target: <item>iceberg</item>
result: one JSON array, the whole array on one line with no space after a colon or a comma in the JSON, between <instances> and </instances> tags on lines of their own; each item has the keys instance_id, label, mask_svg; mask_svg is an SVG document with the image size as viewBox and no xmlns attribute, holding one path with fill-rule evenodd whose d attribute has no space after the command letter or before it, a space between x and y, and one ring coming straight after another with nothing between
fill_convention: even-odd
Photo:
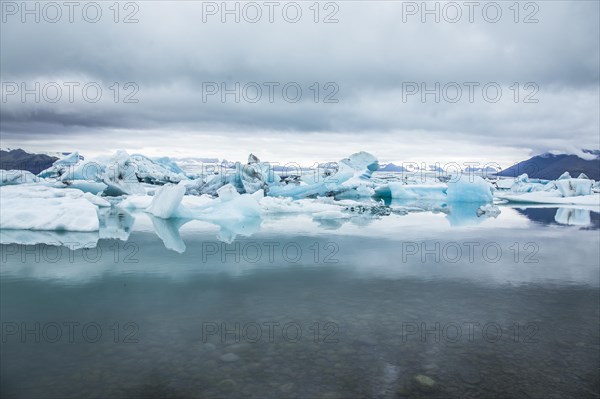
<instances>
[{"instance_id":1,"label":"iceberg","mask_svg":"<svg viewBox=\"0 0 600 399\"><path fill-rule=\"evenodd\" d=\"M39 178L30 172L25 170L0 170L0 186L33 183L39 182L40 180Z\"/></svg>"},{"instance_id":2,"label":"iceberg","mask_svg":"<svg viewBox=\"0 0 600 399\"><path fill-rule=\"evenodd\" d=\"M445 199L446 197L447 186L442 184L406 184L402 182L390 182L375 188L375 195L382 198L403 199L429 199L433 200L438 199Z\"/></svg>"},{"instance_id":3,"label":"iceberg","mask_svg":"<svg viewBox=\"0 0 600 399\"><path fill-rule=\"evenodd\" d=\"M554 183L562 196L564 197L583 196L592 194L592 188L594 181L587 179L582 179L579 178L575 179L562 179L558 180Z\"/></svg>"},{"instance_id":4,"label":"iceberg","mask_svg":"<svg viewBox=\"0 0 600 399\"><path fill-rule=\"evenodd\" d=\"M38 177L42 178L55 179L59 178L70 170L71 170L80 162L81 158L78 152L73 152L60 159L56 161L48 168L39 173Z\"/></svg>"},{"instance_id":5,"label":"iceberg","mask_svg":"<svg viewBox=\"0 0 600 399\"><path fill-rule=\"evenodd\" d=\"M194 203L189 202L179 207L172 216L191 219L197 219L207 221L232 220L243 220L248 217L261 217L261 208L255 196L250 194L240 194L234 186L227 185L220 188L217 193L219 197L212 199L205 196Z\"/></svg>"},{"instance_id":6,"label":"iceberg","mask_svg":"<svg viewBox=\"0 0 600 399\"><path fill-rule=\"evenodd\" d=\"M151 160L151 159L140 154L132 154L129 161L135 167L135 175L138 181L155 185L161 185L169 183L178 183L181 181L188 179L180 168L168 158L159 158L158 162Z\"/></svg>"},{"instance_id":7,"label":"iceberg","mask_svg":"<svg viewBox=\"0 0 600 399\"><path fill-rule=\"evenodd\" d=\"M248 163L244 165L236 162L233 170L225 170L217 174L204 185L200 188L199 192L205 194L216 195L218 189L224 186L229 185L233 186L241 194L245 193L252 194L260 190L268 191L268 184L275 182L275 173L269 163L260 162L259 158L251 153L248 158Z\"/></svg>"},{"instance_id":8,"label":"iceberg","mask_svg":"<svg viewBox=\"0 0 600 399\"><path fill-rule=\"evenodd\" d=\"M581 196L563 197L557 189L552 191L535 192L520 194L496 194L497 197L511 202L520 203L554 204L571 205L581 205L600 206L600 194L596 193L588 195Z\"/></svg>"},{"instance_id":9,"label":"iceberg","mask_svg":"<svg viewBox=\"0 0 600 399\"><path fill-rule=\"evenodd\" d=\"M67 186L73 186L92 193L102 193L108 196L116 196L132 194L140 194L144 191L140 183L145 183L153 185L161 185L169 183L177 183L189 179L169 158L159 158L158 162L139 154L130 155L125 151L119 150L110 157L101 157L90 160L85 160L76 152L58 160L49 168L41 172L38 177L55 180L63 183Z\"/></svg>"},{"instance_id":10,"label":"iceberg","mask_svg":"<svg viewBox=\"0 0 600 399\"><path fill-rule=\"evenodd\" d=\"M9 186L1 189L0 229L50 230L90 232L99 230L99 222L97 212L97 206L90 197L85 197L81 191L77 190L81 195L65 195L64 190L38 187L48 189L40 192L20 190L12 193L5 191L9 188L19 186ZM42 194L37 196L34 194Z\"/></svg>"},{"instance_id":11,"label":"iceberg","mask_svg":"<svg viewBox=\"0 0 600 399\"><path fill-rule=\"evenodd\" d=\"M448 182L447 197L447 202L463 202L486 203L491 203L493 200L493 186L482 178L478 176L463 176L461 178Z\"/></svg>"},{"instance_id":12,"label":"iceberg","mask_svg":"<svg viewBox=\"0 0 600 399\"><path fill-rule=\"evenodd\" d=\"M560 180L571 179L571 176L569 172L567 171L566 171L560 176L559 176L557 180Z\"/></svg>"},{"instance_id":13,"label":"iceberg","mask_svg":"<svg viewBox=\"0 0 600 399\"><path fill-rule=\"evenodd\" d=\"M258 201L265 196L262 189L253 194L240 194L233 185L225 185L217 191L217 198L208 195L190 196L184 195L186 185L181 183L177 185L166 185L160 188L154 196L146 195L136 195L130 196L117 205L119 208L132 210L137 209L143 209L154 216L153 223L163 241L168 242L173 249L182 247L174 233L172 225L162 223L157 219L172 220L181 219L186 221L195 220L205 221L222 227L219 237L226 241L233 240L237 234L249 235L257 231L261 224L262 211Z\"/></svg>"},{"instance_id":14,"label":"iceberg","mask_svg":"<svg viewBox=\"0 0 600 399\"><path fill-rule=\"evenodd\" d=\"M66 181L62 183L66 187L81 190L81 191L96 195L104 192L108 186L104 183L100 182L89 181L83 180L74 180L72 181ZM53 187L57 187L56 185Z\"/></svg>"},{"instance_id":15,"label":"iceberg","mask_svg":"<svg viewBox=\"0 0 600 399\"><path fill-rule=\"evenodd\" d=\"M584 174L580 174L578 178L572 178L569 172L564 172L556 181L547 181L536 179L529 179L526 174L519 176L516 183L511 188L509 192L498 192L496 196L511 202L522 202L548 204L600 205L599 197L595 195L594 187L598 184L589 178Z\"/></svg>"},{"instance_id":16,"label":"iceberg","mask_svg":"<svg viewBox=\"0 0 600 399\"><path fill-rule=\"evenodd\" d=\"M270 184L268 188L268 195L282 197L302 198L320 196L341 196L345 198L372 196L375 192L375 184L371 181L372 173L379 168L378 160L373 155L366 152L359 152L342 159L335 168L330 165L320 174L318 170L313 174L309 174L293 180L285 179L277 183Z\"/></svg>"},{"instance_id":17,"label":"iceberg","mask_svg":"<svg viewBox=\"0 0 600 399\"><path fill-rule=\"evenodd\" d=\"M498 188L508 188L511 192L518 193L532 192L539 191L543 191L555 188L552 182L546 180L538 179L530 179L526 173L519 176L515 179L501 179L498 183L497 181ZM510 181L512 184L508 185Z\"/></svg>"},{"instance_id":18,"label":"iceberg","mask_svg":"<svg viewBox=\"0 0 600 399\"><path fill-rule=\"evenodd\" d=\"M180 184L176 185L168 184L159 188L155 194L150 205L146 210L148 212L159 218L166 219L171 218L179 206L186 192L186 187Z\"/></svg>"}]
</instances>

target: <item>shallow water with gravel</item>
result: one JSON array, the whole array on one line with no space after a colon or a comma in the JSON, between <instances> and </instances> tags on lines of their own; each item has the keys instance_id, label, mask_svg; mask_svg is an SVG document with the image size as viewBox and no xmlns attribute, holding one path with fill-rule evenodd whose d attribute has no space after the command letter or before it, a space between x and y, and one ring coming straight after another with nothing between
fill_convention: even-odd
<instances>
[{"instance_id":1,"label":"shallow water with gravel","mask_svg":"<svg viewBox=\"0 0 600 399\"><path fill-rule=\"evenodd\" d=\"M227 242L216 240L217 229L201 223L189 223L180 230L186 251L179 253L167 249L150 228L135 228L126 241L101 239L96 249L62 249L61 257L52 262L45 246L3 244L0 286L2 337L0 378L2 398L416 398L425 397L440 398L598 398L600 390L598 367L600 363L600 260L598 214L592 211L590 226L566 226L551 221L556 208L533 211L503 207L499 218L458 225L445 214L420 213L358 219L339 225L321 225L301 215L264 221L256 233Z\"/></svg>"}]
</instances>

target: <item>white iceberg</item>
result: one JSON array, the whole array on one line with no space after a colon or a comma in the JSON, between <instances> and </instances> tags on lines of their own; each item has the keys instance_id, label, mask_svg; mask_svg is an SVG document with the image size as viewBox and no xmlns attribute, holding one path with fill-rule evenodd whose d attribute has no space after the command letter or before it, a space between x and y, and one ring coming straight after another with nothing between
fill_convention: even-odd
<instances>
[{"instance_id":1,"label":"white iceberg","mask_svg":"<svg viewBox=\"0 0 600 399\"><path fill-rule=\"evenodd\" d=\"M24 170L0 170L0 186L11 185L25 184L30 183L35 183L40 181L40 179L32 173L28 171Z\"/></svg>"},{"instance_id":2,"label":"white iceberg","mask_svg":"<svg viewBox=\"0 0 600 399\"><path fill-rule=\"evenodd\" d=\"M554 183L562 196L564 197L583 196L592 194L592 188L594 181L587 179L582 179L579 178L575 179L564 179L558 180Z\"/></svg>"},{"instance_id":3,"label":"white iceberg","mask_svg":"<svg viewBox=\"0 0 600 399\"><path fill-rule=\"evenodd\" d=\"M268 191L268 185L275 182L278 178L269 163L261 162L255 155L250 154L248 158L248 163L244 165L238 162L234 164L234 169L229 169L225 168L220 171L199 189L200 194L205 194L216 195L218 189L224 186L229 185L234 186L238 193L245 193L252 194L260 190Z\"/></svg>"},{"instance_id":4,"label":"white iceberg","mask_svg":"<svg viewBox=\"0 0 600 399\"><path fill-rule=\"evenodd\" d=\"M496 194L497 197L513 202L519 202L549 204L600 205L599 199L595 192L594 188L597 183L587 178L586 174L580 174L578 178L572 178L569 172L564 172L556 181L547 181L536 179L529 179L526 174L519 176L516 183L512 186L509 192L503 191Z\"/></svg>"},{"instance_id":5,"label":"white iceberg","mask_svg":"<svg viewBox=\"0 0 600 399\"><path fill-rule=\"evenodd\" d=\"M335 167L328 166L321 174L318 169L314 174L306 174L298 179L288 180L270 184L268 188L268 195L273 196L299 198L319 196L331 196L343 194L343 198L373 196L375 184L371 181L372 173L380 168L377 158L366 152L359 152L341 160Z\"/></svg>"},{"instance_id":6,"label":"white iceberg","mask_svg":"<svg viewBox=\"0 0 600 399\"><path fill-rule=\"evenodd\" d=\"M236 235L249 235L255 232L260 227L262 211L258 201L264 196L262 189L253 194L239 194L236 188L231 185L222 186L217 192L218 198L207 195L195 196L184 196L185 184L164 186L153 196L145 195L137 195L131 196L121 202L118 207L125 209L145 209L147 212L159 217L153 219L153 223L166 245L175 250L181 249L180 241L174 233L173 226L160 223L157 219L173 220L177 219L206 221L221 227L220 238L225 241L232 241Z\"/></svg>"},{"instance_id":7,"label":"white iceberg","mask_svg":"<svg viewBox=\"0 0 600 399\"><path fill-rule=\"evenodd\" d=\"M447 197L447 202L462 202L485 203L491 203L493 200L493 186L482 178L478 176L467 176L463 175L457 180L448 182Z\"/></svg>"},{"instance_id":8,"label":"white iceberg","mask_svg":"<svg viewBox=\"0 0 600 399\"><path fill-rule=\"evenodd\" d=\"M111 156L87 160L81 159L79 153L75 152L57 161L49 168L41 172L38 176L64 183L67 186L73 186L89 192L96 193L101 192L105 195L116 196L131 194L142 194L144 190L140 183L159 185L187 180L185 174L171 161L167 158L160 158L157 162L139 154L129 155L126 151L120 150Z\"/></svg>"},{"instance_id":9,"label":"white iceberg","mask_svg":"<svg viewBox=\"0 0 600 399\"><path fill-rule=\"evenodd\" d=\"M73 170L78 165L81 160L81 158L78 152L73 152L58 160L53 163L53 165L39 173L37 177L43 178L54 179L58 179L65 174Z\"/></svg>"},{"instance_id":10,"label":"white iceberg","mask_svg":"<svg viewBox=\"0 0 600 399\"><path fill-rule=\"evenodd\" d=\"M110 206L105 200L87 193L72 189L58 189L42 186L8 186L0 189L0 229L54 230L87 232L99 230L99 221L97 211L97 206Z\"/></svg>"},{"instance_id":11,"label":"white iceberg","mask_svg":"<svg viewBox=\"0 0 600 399\"><path fill-rule=\"evenodd\" d=\"M497 183L498 188L506 188L509 182L513 182L512 183L509 188L511 192L516 193L522 193L540 191L546 191L555 188L554 184L546 180L538 179L533 179L529 178L527 174L525 173L514 179L502 179L499 181Z\"/></svg>"},{"instance_id":12,"label":"white iceberg","mask_svg":"<svg viewBox=\"0 0 600 399\"><path fill-rule=\"evenodd\" d=\"M180 184L176 185L168 184L159 188L156 192L149 207L145 210L148 212L159 218L166 219L171 218L179 206L184 196L186 190L185 186Z\"/></svg>"},{"instance_id":13,"label":"white iceberg","mask_svg":"<svg viewBox=\"0 0 600 399\"><path fill-rule=\"evenodd\" d=\"M439 199L445 199L446 197L447 186L442 184L406 184L402 182L389 182L389 183L375 187L375 195L382 198L405 199L430 199L434 200Z\"/></svg>"},{"instance_id":14,"label":"white iceberg","mask_svg":"<svg viewBox=\"0 0 600 399\"><path fill-rule=\"evenodd\" d=\"M499 198L506 200L510 202L523 203L550 204L575 205L581 205L600 206L600 194L594 193L589 195L568 197L563 197L558 190L549 191L535 192L521 194L501 193L495 195Z\"/></svg>"}]
</instances>

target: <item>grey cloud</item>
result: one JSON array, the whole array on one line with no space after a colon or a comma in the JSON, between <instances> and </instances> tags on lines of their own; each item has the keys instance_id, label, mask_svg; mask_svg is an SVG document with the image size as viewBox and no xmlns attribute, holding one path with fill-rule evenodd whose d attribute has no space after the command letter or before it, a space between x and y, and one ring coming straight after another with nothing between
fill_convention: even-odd
<instances>
[{"instance_id":1,"label":"grey cloud","mask_svg":"<svg viewBox=\"0 0 600 399\"><path fill-rule=\"evenodd\" d=\"M368 142L375 132L380 135L417 131L433 140L452 136L464 143L518 146L536 151L574 145L598 147L599 26L597 2L541 1L537 24L515 24L508 13L495 25L478 18L475 23L420 23L415 17L402 24L400 2L339 2L338 24L314 24L308 16L298 23L220 23L214 19L202 24L201 2L139 2L138 24L114 24L108 16L98 23L21 23L12 19L2 24L1 81L50 81L62 79L84 82L101 82L105 90L113 82L136 82L139 86L139 104L113 104L108 97L93 105L84 101L31 104L12 100L2 104L2 138L14 142L26 137L45 137L50 140L58 135L94 133L94 137L117 130L128 130L145 138L143 132L180 130L215 133L233 137L252 132L268 137L279 132L312 132L352 134ZM503 100L494 104L479 99L472 103L402 102L402 82L442 82L498 82L504 86ZM214 97L207 103L202 102L202 82L274 82L297 82L305 89L302 101L292 104L282 100L223 104ZM540 87L538 104L511 103L509 86L514 82L534 82ZM308 87L314 82L335 82L339 87L338 104L313 103Z\"/></svg>"}]
</instances>

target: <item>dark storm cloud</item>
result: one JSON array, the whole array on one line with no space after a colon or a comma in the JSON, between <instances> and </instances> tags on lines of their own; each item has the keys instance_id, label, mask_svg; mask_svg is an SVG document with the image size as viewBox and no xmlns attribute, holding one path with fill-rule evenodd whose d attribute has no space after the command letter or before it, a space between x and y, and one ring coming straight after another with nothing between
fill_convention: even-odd
<instances>
[{"instance_id":1,"label":"dark storm cloud","mask_svg":"<svg viewBox=\"0 0 600 399\"><path fill-rule=\"evenodd\" d=\"M92 133L96 136L116 130L131 130L145 139L153 132L176 130L219 133L233 137L256 131L266 137L282 132L311 132L347 134L366 141L387 133L406 140L409 132L417 131L433 140L452 137L464 144L514 146L537 150L574 147L598 146L599 27L597 2L560 2L536 1L538 23L521 23L530 10L521 10L516 24L509 3L500 3L504 14L498 23L487 22L476 12L473 24L464 17L457 23L420 21L420 15L408 16L405 23L402 19L403 2L338 2L337 24L314 23L309 3L301 3L304 17L297 23L288 23L276 12L274 24L263 20L254 24L245 21L221 23L220 15L210 16L205 24L202 20L202 2L138 2L137 24L114 23L108 3L102 3L103 17L98 23L87 23L76 13L74 23L20 22L20 15L3 15L1 71L3 84L11 82L42 85L53 82L97 83L103 90L99 102L87 102L76 89L74 101L67 101L65 93L59 102L21 100L19 95L8 96L2 104L2 140L13 142L42 134L50 141L59 135ZM453 82L479 82L477 93L486 82L502 86L502 99L491 103L479 94L470 102L464 85L462 100L455 103L429 95L422 103L419 93L403 101L403 90L408 82L426 83L428 88ZM256 81L264 89L260 100L254 104L243 99L237 104L229 94L223 104L219 94L202 98L209 82L230 87ZM303 90L299 102L286 101L279 88L292 81ZM123 97L132 92L122 89L126 82L137 84L136 103L123 103ZM269 101L264 82L279 82L273 102ZM119 102L114 103L112 82L120 82ZM523 103L524 97L535 91L536 103ZM313 83L319 83L318 103L314 101ZM514 83L518 83L519 102L514 103ZM323 102L327 95L338 103ZM535 88L523 87L532 82Z\"/></svg>"}]
</instances>

